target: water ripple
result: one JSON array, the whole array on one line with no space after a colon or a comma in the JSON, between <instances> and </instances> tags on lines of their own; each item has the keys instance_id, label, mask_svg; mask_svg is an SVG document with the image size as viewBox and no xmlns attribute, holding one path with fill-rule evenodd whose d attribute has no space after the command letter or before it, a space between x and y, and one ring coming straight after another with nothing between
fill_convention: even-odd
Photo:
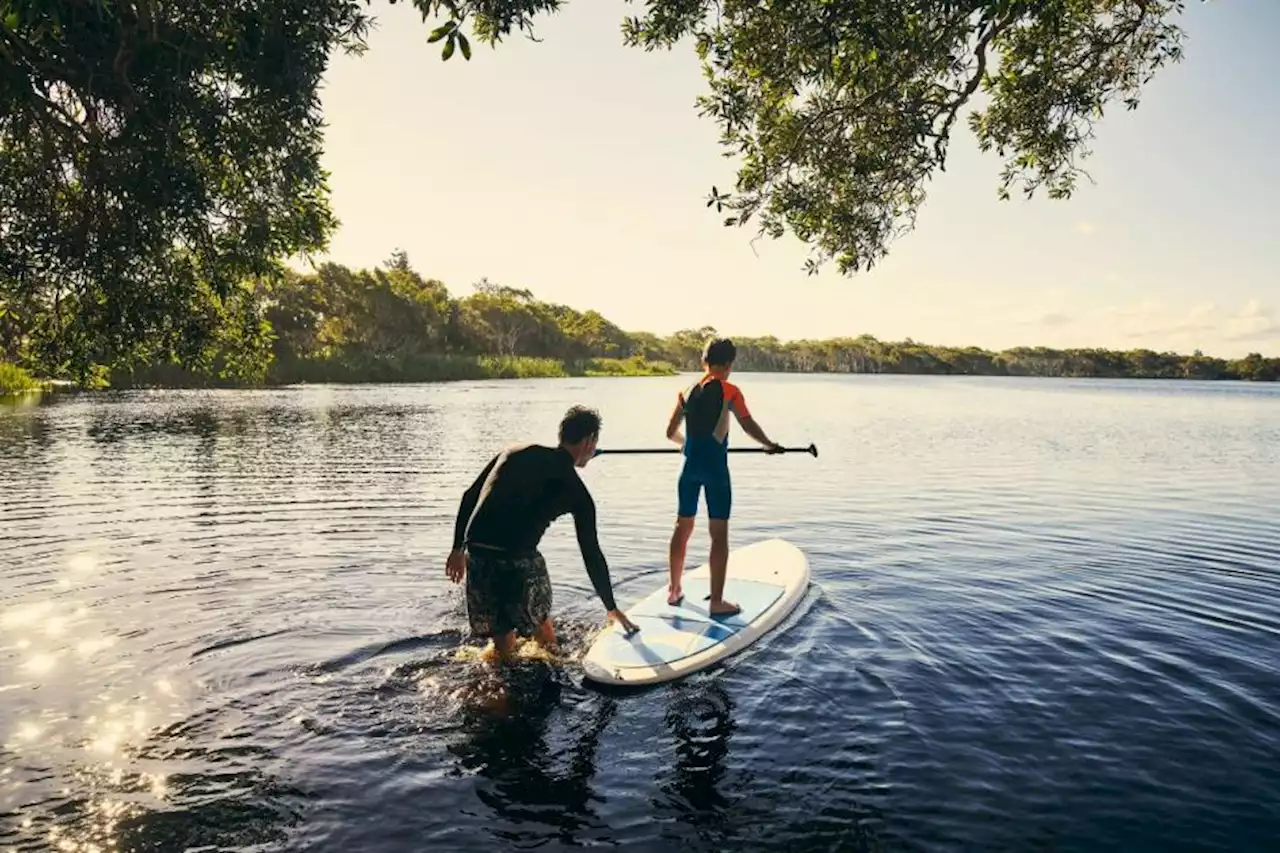
<instances>
[{"instance_id":1,"label":"water ripple","mask_svg":"<svg viewBox=\"0 0 1280 853\"><path fill-rule=\"evenodd\" d=\"M441 573L460 493L495 449L518 440L549 440L564 407L586 401L604 412L607 446L650 445L671 404L671 379L593 380L101 394L0 411L0 849L241 850L563 849L588 845L638 850L1268 851L1280 833L1280 526L1280 388L1232 384L749 375L740 380L771 434L822 447L821 458L734 457L735 543L783 535L807 550L815 578L806 600L774 636L718 668L667 686L618 692L584 685L577 663L603 619L566 520L545 539L563 655L554 661L533 653L497 679L467 636L463 596ZM662 580L678 457L602 457L586 469L620 601L633 602ZM692 558L705 558L705 526L698 526Z\"/></svg>"}]
</instances>

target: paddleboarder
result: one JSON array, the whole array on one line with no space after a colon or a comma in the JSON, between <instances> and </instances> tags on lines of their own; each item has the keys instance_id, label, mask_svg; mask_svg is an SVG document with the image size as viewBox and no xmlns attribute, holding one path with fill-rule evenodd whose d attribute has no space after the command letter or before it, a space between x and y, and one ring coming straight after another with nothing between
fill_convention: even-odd
<instances>
[{"instance_id":1,"label":"paddleboarder","mask_svg":"<svg viewBox=\"0 0 1280 853\"><path fill-rule=\"evenodd\" d=\"M463 495L456 520L451 551L446 562L446 575L456 584L466 577L466 602L470 627L474 635L491 638L499 658L507 659L515 649L516 636L533 636L544 649L553 653L558 649L551 617L552 590L546 564L537 547L550 523L565 513L573 516L577 538L587 573L611 620L616 620L628 633L640 630L616 606L606 560L598 542L595 502L575 469L584 468L595 454L601 423L599 413L579 405L570 408L559 425L559 444L555 447L532 444L510 448L494 455Z\"/></svg>"},{"instance_id":2,"label":"paddleboarder","mask_svg":"<svg viewBox=\"0 0 1280 853\"><path fill-rule=\"evenodd\" d=\"M728 380L736 355L736 347L730 338L713 338L705 344L702 360L705 375L687 390L680 392L668 423L667 437L682 447L684 461L677 487L678 506L676 524L669 543L669 580L668 604L676 607L683 599L681 581L687 549L697 513L700 492L705 491L711 545L709 563L711 574L709 612L714 616L729 616L740 612L739 605L723 600L728 554L728 528L732 499L728 459L729 412L733 413L742 429L771 453L783 453L785 448L770 440L749 412L742 390ZM688 436L679 430L683 421Z\"/></svg>"}]
</instances>

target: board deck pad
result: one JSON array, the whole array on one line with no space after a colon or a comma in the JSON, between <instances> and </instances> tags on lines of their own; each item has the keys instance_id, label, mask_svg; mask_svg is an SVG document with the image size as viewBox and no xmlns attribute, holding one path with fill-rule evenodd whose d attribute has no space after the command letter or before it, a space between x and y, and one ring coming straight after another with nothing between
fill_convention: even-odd
<instances>
[{"instance_id":1,"label":"board deck pad","mask_svg":"<svg viewBox=\"0 0 1280 853\"><path fill-rule=\"evenodd\" d=\"M739 605L741 612L732 616L712 616L709 611L710 578L706 577L686 577L681 584L685 598L678 606L673 607L667 604L667 590L662 587L627 611L632 616L648 616L712 622L725 626L742 627L759 617L781 594L784 588L779 585L750 580L727 578L724 593L726 599Z\"/></svg>"},{"instance_id":2,"label":"board deck pad","mask_svg":"<svg viewBox=\"0 0 1280 853\"><path fill-rule=\"evenodd\" d=\"M683 577L684 598L678 606L668 606L666 577L654 577L649 593L624 611L641 630L628 636L616 622L598 633L581 660L586 680L615 685L642 685L671 681L703 669L743 650L776 629L802 600L809 585L809 565L803 552L785 540L771 538L731 551L724 597L740 606L740 612L729 616L713 616L709 611L710 576L707 563Z\"/></svg>"},{"instance_id":3,"label":"board deck pad","mask_svg":"<svg viewBox=\"0 0 1280 853\"><path fill-rule=\"evenodd\" d=\"M762 614L779 598L783 590L781 586L756 581L727 579L724 596L741 607L741 612L732 616L711 616L708 610L709 578L686 578L682 585L685 598L678 607L667 605L665 588L660 589L629 610L628 615L642 631L628 638L619 632L603 639L610 659L618 667L668 664L698 653L724 640Z\"/></svg>"}]
</instances>

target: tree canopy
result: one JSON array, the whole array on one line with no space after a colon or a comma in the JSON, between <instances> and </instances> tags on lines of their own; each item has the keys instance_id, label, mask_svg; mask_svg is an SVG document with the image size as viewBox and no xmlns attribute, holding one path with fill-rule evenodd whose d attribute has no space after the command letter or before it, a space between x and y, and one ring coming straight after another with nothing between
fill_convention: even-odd
<instances>
[{"instance_id":1,"label":"tree canopy","mask_svg":"<svg viewBox=\"0 0 1280 853\"><path fill-rule=\"evenodd\" d=\"M257 288L245 282L281 279L285 257L322 251L336 226L320 161L324 130L318 87L333 51L364 51L371 0L230 0L213 4L184 0L0 0L0 316L69 374L172 356L192 364L205 363L227 334L254 335ZM964 110L985 99L966 119L980 146L1005 158L999 188L1067 197L1081 172L1096 121L1112 102L1136 107L1141 89L1161 66L1180 57L1182 32L1173 23L1184 3L1161 0L646 0L643 14L623 20L622 40L647 51L688 43L700 58L709 84L699 108L722 129L721 143L740 163L735 187L713 190L707 202L727 223L777 238L789 231L811 246L810 273L832 261L844 275L872 267L913 222L932 174L945 166L948 144ZM533 36L536 18L560 11L561 0L413 0L444 60L473 57L471 39L493 45L515 32Z\"/></svg>"}]
</instances>

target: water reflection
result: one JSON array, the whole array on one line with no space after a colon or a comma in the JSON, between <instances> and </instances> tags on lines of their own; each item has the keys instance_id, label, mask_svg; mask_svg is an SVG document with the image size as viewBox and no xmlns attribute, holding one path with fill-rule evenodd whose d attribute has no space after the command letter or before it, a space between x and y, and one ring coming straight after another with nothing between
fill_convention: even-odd
<instances>
[{"instance_id":1,"label":"water reflection","mask_svg":"<svg viewBox=\"0 0 1280 853\"><path fill-rule=\"evenodd\" d=\"M717 829L726 818L725 811L733 802L720 788L727 774L726 764L731 739L736 729L733 717L734 702L718 678L686 689L674 688L664 720L675 740L675 762L670 780L659 786L668 796L668 805L675 808L683 822L702 829Z\"/></svg>"},{"instance_id":2,"label":"water reflection","mask_svg":"<svg viewBox=\"0 0 1280 853\"><path fill-rule=\"evenodd\" d=\"M817 464L741 459L742 476L768 487L743 488L739 540L785 535L810 553L823 602L740 665L638 694L612 696L575 685L574 653L559 671L534 662L501 706L468 701L468 668L453 660L465 606L439 569L461 491L497 446L526 438L547 439L567 405L585 396L605 414L612 446L648 445L667 380L319 387L247 392L93 394L0 411L0 850L324 849L381 851L613 845L628 849L1036 849L1033 840L1052 836L1057 849L1262 849L1276 834L1277 679L1276 505L1280 503L1280 388L1177 393L1040 382L754 376L751 384L790 429L831 447ZM619 584L664 562L672 460L638 459L585 470L602 519L601 538ZM582 635L599 626L599 607L581 570L571 523L560 522L545 539L559 612L583 615Z\"/></svg>"},{"instance_id":3,"label":"water reflection","mask_svg":"<svg viewBox=\"0 0 1280 853\"><path fill-rule=\"evenodd\" d=\"M478 774L476 795L503 823L488 828L495 840L504 843L545 840L548 832L570 844L582 830L603 825L592 803L600 799L592 789L601 737L617 713L617 702L610 697L574 695L547 667L522 665L508 669L506 700L497 706L464 710L463 736L447 748L457 760L459 769Z\"/></svg>"},{"instance_id":4,"label":"water reflection","mask_svg":"<svg viewBox=\"0 0 1280 853\"><path fill-rule=\"evenodd\" d=\"M95 443L108 445L119 443L127 439L161 436L176 437L216 438L220 432L243 432L246 425L243 417L237 417L236 413L219 413L209 408L202 407L188 410L167 411L152 419L137 418L132 410L113 407L97 410L88 427L87 434Z\"/></svg>"},{"instance_id":5,"label":"water reflection","mask_svg":"<svg viewBox=\"0 0 1280 853\"><path fill-rule=\"evenodd\" d=\"M136 665L123 654L112 654L123 638L117 630L102 624L102 614L65 592L92 579L101 566L93 550L81 550L63 558L64 571L50 597L14 604L0 611L0 664L0 691L7 693L4 729L0 734L5 771L0 789L0 813L23 818L7 826L0 839L17 850L103 851L116 847L121 825L147 811L147 797L160 809L169 792L164 771L136 766L138 751L176 706L179 695L167 678L145 685L130 676Z\"/></svg>"}]
</instances>

